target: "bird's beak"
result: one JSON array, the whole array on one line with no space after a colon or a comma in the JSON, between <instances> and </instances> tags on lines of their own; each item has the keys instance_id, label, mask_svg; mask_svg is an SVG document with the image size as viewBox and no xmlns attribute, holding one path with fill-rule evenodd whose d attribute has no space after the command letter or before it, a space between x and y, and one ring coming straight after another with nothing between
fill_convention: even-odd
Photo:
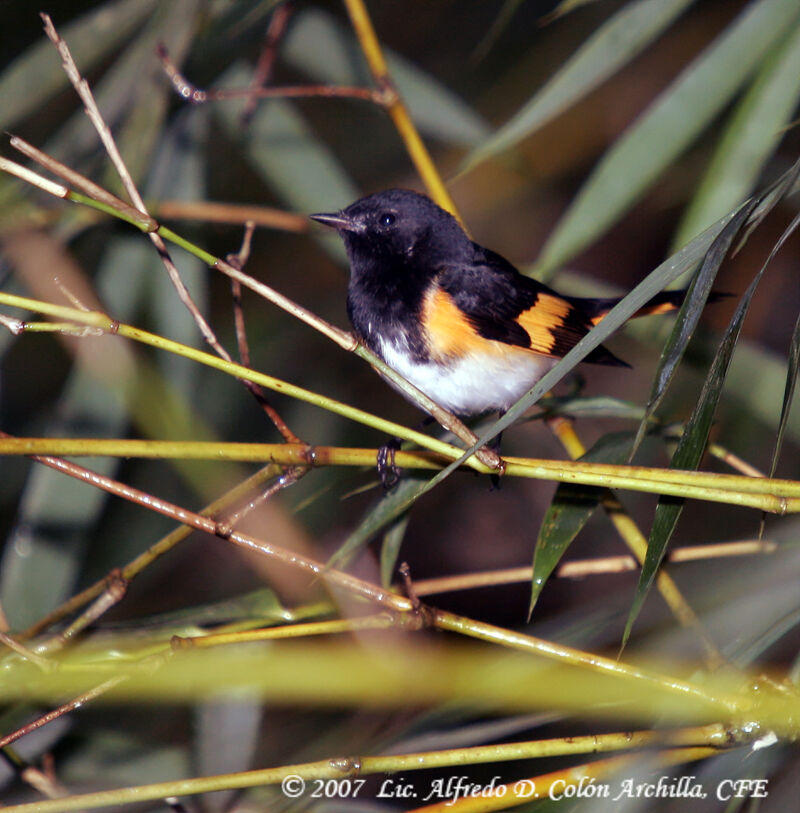
<instances>
[{"instance_id":1,"label":"bird's beak","mask_svg":"<svg viewBox=\"0 0 800 813\"><path fill-rule=\"evenodd\" d=\"M355 232L363 231L363 224L356 220L343 214L342 212L336 213L320 213L308 215L311 219L325 225L334 228L338 231Z\"/></svg>"}]
</instances>

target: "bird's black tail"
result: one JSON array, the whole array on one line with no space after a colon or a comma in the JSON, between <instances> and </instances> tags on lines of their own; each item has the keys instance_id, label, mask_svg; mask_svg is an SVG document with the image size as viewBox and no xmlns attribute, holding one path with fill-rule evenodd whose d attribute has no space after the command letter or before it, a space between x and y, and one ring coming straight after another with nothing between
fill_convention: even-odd
<instances>
[{"instance_id":1,"label":"bird's black tail","mask_svg":"<svg viewBox=\"0 0 800 813\"><path fill-rule=\"evenodd\" d=\"M676 310L682 305L686 295L686 290L678 291L663 291L657 294L641 308L633 314L632 319L648 315L666 313ZM619 298L583 299L575 298L570 300L580 308L589 316L593 324L597 325L620 300ZM707 302L713 302L727 297L731 294L712 292L709 296Z\"/></svg>"}]
</instances>

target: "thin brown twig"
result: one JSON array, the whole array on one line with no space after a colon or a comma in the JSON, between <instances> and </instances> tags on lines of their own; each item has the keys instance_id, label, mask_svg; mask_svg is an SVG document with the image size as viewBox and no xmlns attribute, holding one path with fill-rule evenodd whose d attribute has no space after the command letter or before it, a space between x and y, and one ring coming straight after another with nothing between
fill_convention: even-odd
<instances>
[{"instance_id":1,"label":"thin brown twig","mask_svg":"<svg viewBox=\"0 0 800 813\"><path fill-rule=\"evenodd\" d=\"M42 757L42 770L30 763L17 752L11 745L1 748L0 752L7 762L17 773L20 779L28 784L39 793L49 799L60 798L68 795L67 789L57 780L53 767L53 759L51 754L45 753Z\"/></svg>"},{"instance_id":2,"label":"thin brown twig","mask_svg":"<svg viewBox=\"0 0 800 813\"><path fill-rule=\"evenodd\" d=\"M298 467L294 467L286 470L278 477L273 480L266 488L260 490L253 499L247 502L235 511L228 513L224 519L216 519L217 535L225 539L231 538L235 526L250 513L280 491L296 482L310 469Z\"/></svg>"},{"instance_id":3,"label":"thin brown twig","mask_svg":"<svg viewBox=\"0 0 800 813\"><path fill-rule=\"evenodd\" d=\"M26 640L37 636L45 630L64 619L104 594L107 590L111 573L65 601L18 636ZM269 464L203 509L201 515L214 518L222 518L228 508L255 490L261 492L265 483L275 478L282 470L277 465ZM128 583L154 561L167 553L193 533L195 528L185 525L181 525L157 541L145 551L119 569L122 576Z\"/></svg>"},{"instance_id":4,"label":"thin brown twig","mask_svg":"<svg viewBox=\"0 0 800 813\"><path fill-rule=\"evenodd\" d=\"M358 342L351 334L327 322L310 311L272 288L239 270L223 260L209 255L206 259L210 267L238 280L246 287L323 334L343 349L353 353L358 346ZM94 191L101 190L102 194L100 202L134 221L147 233L164 228L150 215L139 211L57 160L17 136L11 136L9 144L13 147L80 190L88 197L98 200ZM31 177L23 177L19 172L14 172L20 177L48 192L47 179L33 173L28 173ZM70 193L66 188L56 184L60 198L68 197ZM0 157L0 167L8 171L7 162ZM25 168L14 165L18 171Z\"/></svg>"},{"instance_id":5,"label":"thin brown twig","mask_svg":"<svg viewBox=\"0 0 800 813\"><path fill-rule=\"evenodd\" d=\"M249 99L284 98L346 98L367 101L382 107L386 107L386 95L380 91L361 87L330 85L307 85L272 87L224 88L209 90L199 88L187 80L180 72L170 57L164 44L159 44L155 50L177 94L193 104L204 104L209 102L245 98Z\"/></svg>"},{"instance_id":6,"label":"thin brown twig","mask_svg":"<svg viewBox=\"0 0 800 813\"><path fill-rule=\"evenodd\" d=\"M202 515L61 458L43 455L30 455L31 459L114 495L171 518L181 524L217 537L305 572L315 579L321 579L332 586L338 587L385 607L402 613L411 610L411 603L408 599L389 592L379 586L365 581L279 546L236 531L225 521ZM270 490L271 494L293 483L291 476L276 480L278 487ZM9 437L6 433L0 432L0 436Z\"/></svg>"},{"instance_id":7,"label":"thin brown twig","mask_svg":"<svg viewBox=\"0 0 800 813\"><path fill-rule=\"evenodd\" d=\"M242 309L241 284L238 279L230 279L231 285L234 315L234 322L240 361L244 366L250 367L251 363L245 323ZM226 255L226 261L239 270L242 271L249 258L255 224L250 220L246 225L239 253Z\"/></svg>"},{"instance_id":8,"label":"thin brown twig","mask_svg":"<svg viewBox=\"0 0 800 813\"><path fill-rule=\"evenodd\" d=\"M529 565L515 568L461 574L415 581L414 586L417 593L425 596L435 594L518 583L530 582L534 571ZM679 547L668 552L668 562L676 564L733 557L773 553L779 548L775 542L767 540L744 540L735 542ZM637 571L639 566L634 557L629 555L621 555L563 562L554 572L555 577L576 579L594 576Z\"/></svg>"},{"instance_id":9,"label":"thin brown twig","mask_svg":"<svg viewBox=\"0 0 800 813\"><path fill-rule=\"evenodd\" d=\"M259 97L257 93L267 85L271 77L277 55L279 44L287 29L288 23L294 10L291 2L285 2L275 8L266 31L264 41L250 85L250 95L240 115L240 124L244 127L248 126L257 107Z\"/></svg>"},{"instance_id":10,"label":"thin brown twig","mask_svg":"<svg viewBox=\"0 0 800 813\"><path fill-rule=\"evenodd\" d=\"M134 207L147 215L147 209L121 155L111 132L100 112L88 83L82 77L66 43L57 32L48 14L40 13L46 33L56 48L61 58L64 69L76 92L83 103L85 111L98 134L107 154L112 162ZM188 309L205 340L220 356L228 361L232 360L195 304L170 256L163 238L153 230L148 233L182 303Z\"/></svg>"},{"instance_id":11,"label":"thin brown twig","mask_svg":"<svg viewBox=\"0 0 800 813\"><path fill-rule=\"evenodd\" d=\"M242 521L245 517L277 492L295 483L309 471L309 467L296 466L287 468L266 488L259 490L253 498L249 500L238 509L227 514L224 520L224 526L232 528Z\"/></svg>"},{"instance_id":12,"label":"thin brown twig","mask_svg":"<svg viewBox=\"0 0 800 813\"><path fill-rule=\"evenodd\" d=\"M158 230L159 225L157 221L146 213L137 209L89 179L31 144L18 136L12 135L9 140L9 145L60 177L89 197L121 213L139 225L147 233ZM54 184L30 172L31 176L23 179L63 199L68 196L70 190L59 184ZM43 182L50 183L53 188L47 188ZM23 177L17 170L16 173L19 177ZM8 172L9 167L4 167Z\"/></svg>"},{"instance_id":13,"label":"thin brown twig","mask_svg":"<svg viewBox=\"0 0 800 813\"><path fill-rule=\"evenodd\" d=\"M43 645L43 649L49 653L63 648L82 631L93 623L125 597L129 583L119 568L114 568L105 578L106 588L68 627L51 638Z\"/></svg>"},{"instance_id":14,"label":"thin brown twig","mask_svg":"<svg viewBox=\"0 0 800 813\"><path fill-rule=\"evenodd\" d=\"M52 754L45 754L42 760L50 763L45 770L41 770L34 765L29 764L24 766L20 772L20 778L27 783L35 790L46 798L53 799L66 797L70 793L65 786L58 781L53 771L52 758Z\"/></svg>"},{"instance_id":15,"label":"thin brown twig","mask_svg":"<svg viewBox=\"0 0 800 813\"><path fill-rule=\"evenodd\" d=\"M64 715L79 708L113 688L128 678L123 675L118 675L79 695L67 703L63 704L14 731L0 738L0 748L4 748L22 737Z\"/></svg>"},{"instance_id":16,"label":"thin brown twig","mask_svg":"<svg viewBox=\"0 0 800 813\"><path fill-rule=\"evenodd\" d=\"M231 284L235 330L240 361L245 366L250 367L250 355L242 306L241 293L241 282L237 279L231 279ZM302 442L289 427L267 398L263 388L257 384L245 379L241 379L245 386L272 422L286 442L293 443L298 443ZM246 225L242 244L238 253L228 255L225 260L235 268L241 271L249 258L253 233L256 225L249 221Z\"/></svg>"},{"instance_id":17,"label":"thin brown twig","mask_svg":"<svg viewBox=\"0 0 800 813\"><path fill-rule=\"evenodd\" d=\"M303 215L269 207L205 201L166 200L151 203L150 211L167 220L194 220L241 225L251 221L258 226L300 233L308 232L310 227L308 218Z\"/></svg>"},{"instance_id":18,"label":"thin brown twig","mask_svg":"<svg viewBox=\"0 0 800 813\"><path fill-rule=\"evenodd\" d=\"M767 476L760 470L734 453L718 444L709 444L709 452L736 471L751 477L763 478Z\"/></svg>"}]
</instances>

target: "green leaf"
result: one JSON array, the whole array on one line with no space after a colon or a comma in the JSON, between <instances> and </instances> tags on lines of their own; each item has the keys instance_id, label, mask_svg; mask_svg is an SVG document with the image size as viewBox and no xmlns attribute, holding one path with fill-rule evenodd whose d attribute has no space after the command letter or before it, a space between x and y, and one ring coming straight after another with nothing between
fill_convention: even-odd
<instances>
[{"instance_id":1,"label":"green leaf","mask_svg":"<svg viewBox=\"0 0 800 813\"><path fill-rule=\"evenodd\" d=\"M522 4L523 0L505 0L502 7L496 16L489 29L480 41L474 50L471 57L473 62L478 62L484 59L489 52L494 46L500 36L507 27L519 8Z\"/></svg>"},{"instance_id":2,"label":"green leaf","mask_svg":"<svg viewBox=\"0 0 800 813\"><path fill-rule=\"evenodd\" d=\"M800 96L800 26L796 26L789 34L782 46L769 55L757 77L731 117L714 156L702 181L676 232L673 244L678 247L749 195L764 166L777 147L784 127L790 121Z\"/></svg>"},{"instance_id":3,"label":"green leaf","mask_svg":"<svg viewBox=\"0 0 800 813\"><path fill-rule=\"evenodd\" d=\"M542 23L550 23L568 14L572 13L581 7L599 1L597 0L562 0L555 8L542 19Z\"/></svg>"},{"instance_id":4,"label":"green leaf","mask_svg":"<svg viewBox=\"0 0 800 813\"><path fill-rule=\"evenodd\" d=\"M793 332L790 345L786 381L776 440L770 470L770 476L774 475L780 455L793 401L800 362L800 315L798 315Z\"/></svg>"},{"instance_id":5,"label":"green leaf","mask_svg":"<svg viewBox=\"0 0 800 813\"><path fill-rule=\"evenodd\" d=\"M485 161L514 146L587 94L629 61L668 26L694 0L639 0L625 6L590 37L566 63L519 111L514 117L468 155L463 162L460 172L470 171Z\"/></svg>"},{"instance_id":6,"label":"green leaf","mask_svg":"<svg viewBox=\"0 0 800 813\"><path fill-rule=\"evenodd\" d=\"M329 559L327 563L328 567L343 567L382 529L402 516L421 493L421 487L426 481L406 475L400 481L390 492L384 494L378 502L367 513L357 527ZM387 563L382 562L382 575L386 575ZM401 522L396 524L403 527L398 533L402 538L402 533L405 529ZM393 542L398 543L396 537Z\"/></svg>"},{"instance_id":7,"label":"green leaf","mask_svg":"<svg viewBox=\"0 0 800 813\"><path fill-rule=\"evenodd\" d=\"M406 514L391 525L384 534L383 542L381 547L380 560L381 584L388 589L391 585L392 579L402 543L405 536L410 516Z\"/></svg>"},{"instance_id":8,"label":"green leaf","mask_svg":"<svg viewBox=\"0 0 800 813\"><path fill-rule=\"evenodd\" d=\"M604 493L603 488L567 483L560 483L541 525L534 553L532 587L529 611L529 619L532 614L537 600L547 580L569 546L596 509ZM582 461L621 464L628 458L633 440L633 434L628 432L608 434L598 440L596 444L579 459Z\"/></svg>"},{"instance_id":9,"label":"green leaf","mask_svg":"<svg viewBox=\"0 0 800 813\"><path fill-rule=\"evenodd\" d=\"M727 255L735 238L757 205L758 200L754 198L742 206L716 239L709 249L698 271L693 278L685 299L678 313L675 324L662 353L653 382L646 410L631 451L632 458L645 434L649 422L664 397L698 323L720 266Z\"/></svg>"},{"instance_id":10,"label":"green leaf","mask_svg":"<svg viewBox=\"0 0 800 813\"><path fill-rule=\"evenodd\" d=\"M560 221L541 253L536 266L536 273L542 274L563 264L605 231L625 213L673 160L693 141L724 107L763 58L783 35L788 26L794 26L800 16L797 0L761 0L747 5L734 23L682 73L605 155L579 193L575 201Z\"/></svg>"},{"instance_id":11,"label":"green leaf","mask_svg":"<svg viewBox=\"0 0 800 813\"><path fill-rule=\"evenodd\" d=\"M738 305L716 354L697 403L680 439L669 466L673 469L694 470L698 467L706 446L714 415L723 387L732 355L746 314L755 291L770 261L800 223L799 214L783 234L771 251L769 256L756 275ZM653 583L682 510L684 501L674 497L661 497L658 503L648 543L647 551L623 636L622 647L626 644L634 622ZM800 169L800 163L794 170Z\"/></svg>"},{"instance_id":12,"label":"green leaf","mask_svg":"<svg viewBox=\"0 0 800 813\"><path fill-rule=\"evenodd\" d=\"M571 397L563 398L554 396L540 399L539 406L549 414L576 417L613 418L642 421L644 414L644 408L639 404L609 396Z\"/></svg>"}]
</instances>

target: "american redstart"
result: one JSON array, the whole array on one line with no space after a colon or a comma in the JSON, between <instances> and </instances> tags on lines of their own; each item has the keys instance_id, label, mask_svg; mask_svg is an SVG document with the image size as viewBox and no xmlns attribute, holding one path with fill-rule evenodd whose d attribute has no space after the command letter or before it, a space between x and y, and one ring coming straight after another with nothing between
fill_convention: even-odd
<instances>
[{"instance_id":1,"label":"american redstart","mask_svg":"<svg viewBox=\"0 0 800 813\"><path fill-rule=\"evenodd\" d=\"M496 410L505 411L531 387L621 300L614 298L595 299L564 296L521 273L502 256L472 241L453 216L424 196L408 190L392 189L364 197L338 212L310 215L313 220L336 229L344 240L351 271L347 301L348 315L360 339L391 367L442 406L459 415L472 415ZM681 305L685 291L660 292L634 316L671 311ZM629 366L600 345L584 361L608 365Z\"/></svg>"}]
</instances>

